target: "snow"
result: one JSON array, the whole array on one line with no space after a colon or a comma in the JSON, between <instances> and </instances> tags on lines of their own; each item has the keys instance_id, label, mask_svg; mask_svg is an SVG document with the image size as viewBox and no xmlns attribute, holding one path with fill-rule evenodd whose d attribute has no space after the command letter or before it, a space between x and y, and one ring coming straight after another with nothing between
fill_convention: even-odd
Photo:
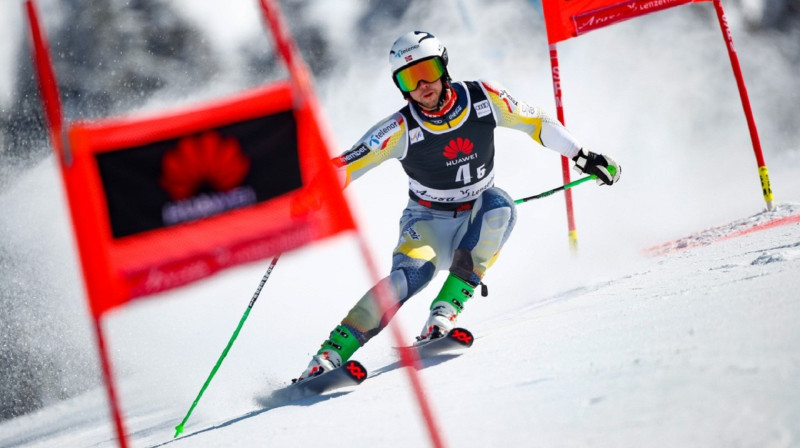
<instances>
[{"instance_id":1,"label":"snow","mask_svg":"<svg viewBox=\"0 0 800 448\"><path fill-rule=\"evenodd\" d=\"M765 213L744 119L717 28L669 36L671 48L686 49L710 41L707 52L670 54L662 45L668 33L631 22L560 47L568 126L591 148L611 155L624 165L621 184L608 188L587 183L574 189L580 245L577 256L568 251L563 201L559 195L520 205L517 228L486 279L491 295L472 299L459 322L476 334L475 344L463 356L428 359L419 374L447 446L649 447L796 446L800 443L800 239L800 177L800 145L775 149L776 131L765 124L764 145L777 207ZM359 388L263 409L253 399L282 385L302 371L312 353L371 283L354 237L346 235L282 256L228 356L177 440L173 435L247 307L269 261L239 267L193 285L133 303L104 318L131 446L219 447L316 445L405 447L430 445L430 439L387 330L355 354L372 374ZM520 97L549 108L552 96L544 35L528 30L541 46L492 40L503 20L492 21L490 11L480 15L487 29L458 34L459 23L447 22L440 28L459 78L496 77ZM15 220L0 219L7 234L32 245L56 242L50 265L61 265L70 317L83 307L75 264L55 163L51 158L32 172L1 203L16 205ZM116 447L104 389L98 389L0 424L0 447ZM372 123L400 106L400 98L386 75L385 54L364 52L331 83L318 86L338 144L346 147ZM381 270L387 271L407 185L398 165L386 163L347 191ZM556 154L536 147L523 135L498 130L498 183L516 197L539 193L561 183ZM445 276L441 275L403 308L393 322L410 339L425 319L427 306ZM411 27L432 29L430 19L407 17L375 41L386 42ZM664 13L667 28L689 17L674 11ZM773 98L752 95L755 110L767 110ZM774 76L747 84L755 91L781 78ZM42 235L25 231L42 223L57 229ZM754 54L745 42L737 42L743 63ZM625 41L626 51L611 55L603 49ZM655 48L666 52L662 59L641 59ZM75 318L74 326L88 334L88 319ZM501 64L489 68L478 63L484 57ZM379 99L367 104L352 101L354 96ZM656 77L680 80L654 84ZM25 210L29 202L47 206ZM231 37L248 34L240 28Z\"/></svg>"},{"instance_id":2,"label":"snow","mask_svg":"<svg viewBox=\"0 0 800 448\"><path fill-rule=\"evenodd\" d=\"M800 288L800 223L795 222L641 260L623 275L590 282L574 281L574 287L546 297L521 293L473 299L461 322L476 334L474 346L461 356L430 359L420 373L448 446L686 446L795 446L800 438L800 349L799 304L796 291ZM357 356L371 371L371 377L359 387L266 409L259 408L254 400L294 374L331 318L306 311L301 318L288 318L294 305L283 297L297 296L294 282L284 277L305 271L319 258L349 249L342 241L280 260L238 342L187 424L185 435L172 441L173 427L180 422L249 299L247 291L257 285L260 267L251 267L175 294L172 299L142 302L110 319L116 357L135 355L138 366L121 378L121 393L133 446L285 446L312 444L333 437L340 446L427 446L428 437L405 375L385 333L366 346ZM1 446L114 446L102 390L95 391L1 425ZM800 206L783 206L772 215L798 216ZM401 311L402 322L421 320ZM134 368L118 359L119 367Z\"/></svg>"}]
</instances>

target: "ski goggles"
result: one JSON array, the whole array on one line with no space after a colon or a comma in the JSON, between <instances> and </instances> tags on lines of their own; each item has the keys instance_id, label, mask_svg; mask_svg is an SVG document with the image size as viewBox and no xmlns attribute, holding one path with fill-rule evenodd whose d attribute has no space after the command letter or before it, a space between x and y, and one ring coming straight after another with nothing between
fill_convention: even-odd
<instances>
[{"instance_id":1,"label":"ski goggles","mask_svg":"<svg viewBox=\"0 0 800 448\"><path fill-rule=\"evenodd\" d=\"M394 77L400 89L405 92L415 91L420 81L433 82L441 78L445 71L445 69L440 58L434 57L428 59L424 59L412 65L402 69L395 73Z\"/></svg>"}]
</instances>

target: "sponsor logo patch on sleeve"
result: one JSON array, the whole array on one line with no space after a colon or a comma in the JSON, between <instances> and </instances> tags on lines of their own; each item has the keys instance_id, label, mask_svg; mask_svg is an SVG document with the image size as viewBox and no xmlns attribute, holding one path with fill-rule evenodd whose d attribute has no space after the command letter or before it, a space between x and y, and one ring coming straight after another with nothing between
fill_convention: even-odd
<instances>
[{"instance_id":1,"label":"sponsor logo patch on sleeve","mask_svg":"<svg viewBox=\"0 0 800 448\"><path fill-rule=\"evenodd\" d=\"M402 129L400 123L395 119L391 119L377 127L368 138L367 141L369 148L374 149L378 149L383 148L391 137Z\"/></svg>"},{"instance_id":2,"label":"sponsor logo patch on sleeve","mask_svg":"<svg viewBox=\"0 0 800 448\"><path fill-rule=\"evenodd\" d=\"M504 89L499 92L500 99L505 102L510 112L515 113L518 107L518 103L516 99L512 96Z\"/></svg>"},{"instance_id":3,"label":"sponsor logo patch on sleeve","mask_svg":"<svg viewBox=\"0 0 800 448\"><path fill-rule=\"evenodd\" d=\"M337 165L341 166L349 164L365 156L370 152L369 148L364 144L362 143L357 146L347 151L341 155L338 159Z\"/></svg>"},{"instance_id":4,"label":"sponsor logo patch on sleeve","mask_svg":"<svg viewBox=\"0 0 800 448\"><path fill-rule=\"evenodd\" d=\"M525 103L521 103L521 105L519 113L521 116L532 118L538 118L539 116L538 112L536 108Z\"/></svg>"}]
</instances>

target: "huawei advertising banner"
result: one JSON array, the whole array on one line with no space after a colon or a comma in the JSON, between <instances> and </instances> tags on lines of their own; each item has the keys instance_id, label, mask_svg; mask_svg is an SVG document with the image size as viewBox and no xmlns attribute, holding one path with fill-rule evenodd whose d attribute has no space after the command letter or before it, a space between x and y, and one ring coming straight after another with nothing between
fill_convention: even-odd
<instances>
[{"instance_id":1,"label":"huawei advertising banner","mask_svg":"<svg viewBox=\"0 0 800 448\"><path fill-rule=\"evenodd\" d=\"M145 296L193 282L228 267L268 257L354 227L313 116L307 109L293 109L293 91L290 83L278 83L209 105L143 119L111 120L71 125L68 142L75 161L65 172L93 312L96 316L130 299ZM319 199L320 207L297 209L309 195Z\"/></svg>"}]
</instances>

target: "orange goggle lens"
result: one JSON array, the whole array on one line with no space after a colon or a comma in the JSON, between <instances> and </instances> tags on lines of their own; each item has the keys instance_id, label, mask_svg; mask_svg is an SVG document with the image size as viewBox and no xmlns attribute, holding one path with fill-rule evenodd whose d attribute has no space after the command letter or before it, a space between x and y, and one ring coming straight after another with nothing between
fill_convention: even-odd
<instances>
[{"instance_id":1,"label":"orange goggle lens","mask_svg":"<svg viewBox=\"0 0 800 448\"><path fill-rule=\"evenodd\" d=\"M431 58L419 62L401 70L395 74L395 78L401 90L405 92L410 92L416 89L420 81L433 82L439 79L444 73L444 68L439 58Z\"/></svg>"}]
</instances>

